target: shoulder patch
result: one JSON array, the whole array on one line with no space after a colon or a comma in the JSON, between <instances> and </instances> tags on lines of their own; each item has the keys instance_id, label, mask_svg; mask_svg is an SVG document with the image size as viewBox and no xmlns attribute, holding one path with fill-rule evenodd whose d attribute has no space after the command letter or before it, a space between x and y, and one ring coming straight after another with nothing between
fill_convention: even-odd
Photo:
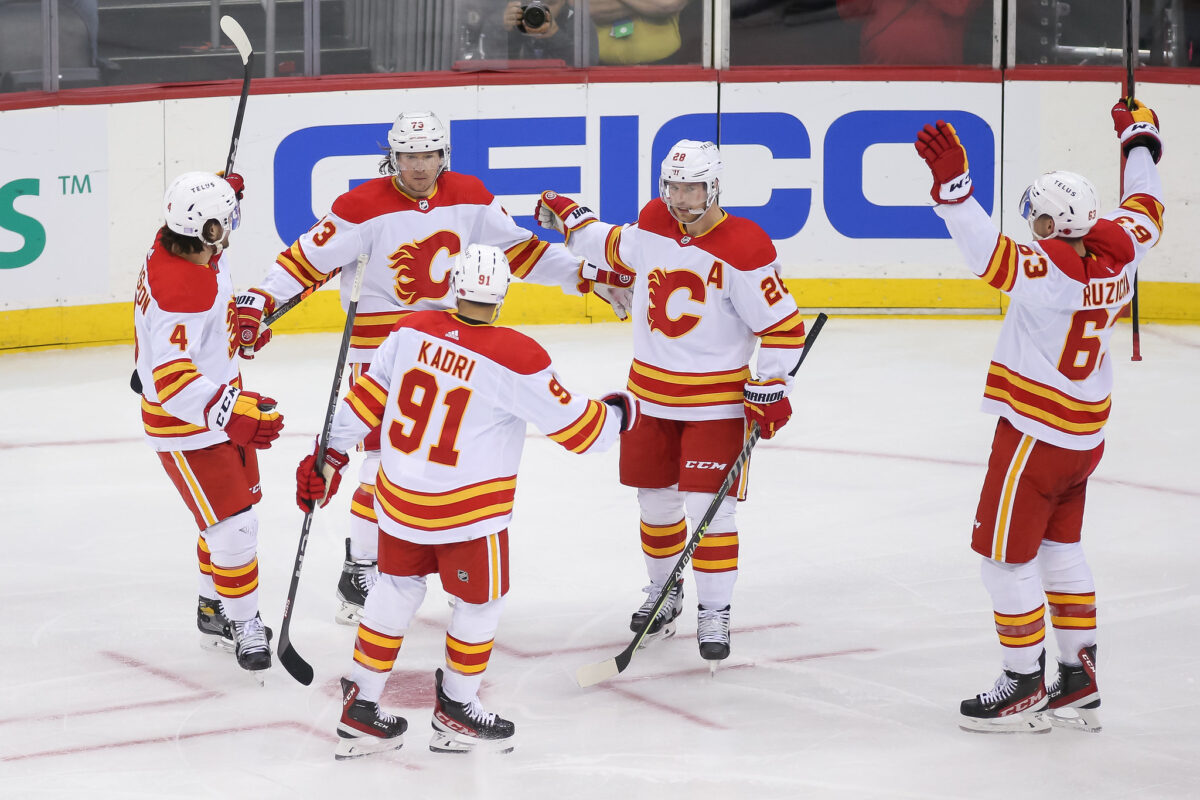
<instances>
[{"instance_id":1,"label":"shoulder patch","mask_svg":"<svg viewBox=\"0 0 1200 800\"><path fill-rule=\"evenodd\" d=\"M218 289L216 270L206 265L198 265L169 252L157 240L147 259L146 273L150 294L163 311L178 313L202 313L212 308Z\"/></svg>"}]
</instances>

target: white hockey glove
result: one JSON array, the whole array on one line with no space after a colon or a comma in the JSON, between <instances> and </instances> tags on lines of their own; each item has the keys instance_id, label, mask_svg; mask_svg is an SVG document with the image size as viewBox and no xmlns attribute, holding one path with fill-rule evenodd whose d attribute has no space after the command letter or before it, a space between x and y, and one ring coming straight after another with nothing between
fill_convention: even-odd
<instances>
[{"instance_id":1,"label":"white hockey glove","mask_svg":"<svg viewBox=\"0 0 1200 800\"><path fill-rule=\"evenodd\" d=\"M628 318L632 303L634 273L618 270L604 269L584 260L580 267L581 291L585 292L589 290L611 307L618 319L623 320Z\"/></svg>"},{"instance_id":2,"label":"white hockey glove","mask_svg":"<svg viewBox=\"0 0 1200 800\"><path fill-rule=\"evenodd\" d=\"M545 191L540 196L535 209L535 216L542 227L559 231L567 235L597 220L597 216L589 208L581 206L571 199L551 191Z\"/></svg>"}]
</instances>

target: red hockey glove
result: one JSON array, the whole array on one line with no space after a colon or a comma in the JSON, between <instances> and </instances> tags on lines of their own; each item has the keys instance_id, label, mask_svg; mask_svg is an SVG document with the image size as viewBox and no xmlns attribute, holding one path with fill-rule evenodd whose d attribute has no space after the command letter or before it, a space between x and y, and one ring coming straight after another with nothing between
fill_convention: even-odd
<instances>
[{"instance_id":1,"label":"red hockey glove","mask_svg":"<svg viewBox=\"0 0 1200 800\"><path fill-rule=\"evenodd\" d=\"M243 359L250 359L269 342L272 336L271 330L262 326L263 319L274 311L275 301L268 295L256 289L251 289L236 296L238 337L240 346L239 353Z\"/></svg>"},{"instance_id":2,"label":"red hockey glove","mask_svg":"<svg viewBox=\"0 0 1200 800\"><path fill-rule=\"evenodd\" d=\"M221 387L213 397L206 409L206 421L210 430L223 430L232 443L256 449L267 449L279 435L284 423L284 417L274 409L277 401L253 392L241 390L227 384Z\"/></svg>"},{"instance_id":3,"label":"red hockey glove","mask_svg":"<svg viewBox=\"0 0 1200 800\"><path fill-rule=\"evenodd\" d=\"M617 411L622 414L621 434L627 432L635 426L640 414L639 400L630 392L622 390L604 395L601 401Z\"/></svg>"},{"instance_id":4,"label":"red hockey glove","mask_svg":"<svg viewBox=\"0 0 1200 800\"><path fill-rule=\"evenodd\" d=\"M919 132L915 146L918 153L926 162L931 170L934 179L931 195L938 204L956 204L965 201L974 192L969 172L967 154L953 126L940 120L935 125L927 125Z\"/></svg>"},{"instance_id":5,"label":"red hockey glove","mask_svg":"<svg viewBox=\"0 0 1200 800\"><path fill-rule=\"evenodd\" d=\"M535 208L535 216L542 227L559 231L567 235L592 222L596 221L597 217L589 208L581 206L569 198L550 191L546 191L541 194Z\"/></svg>"},{"instance_id":6,"label":"red hockey glove","mask_svg":"<svg viewBox=\"0 0 1200 800\"><path fill-rule=\"evenodd\" d=\"M585 293L590 291L612 307L614 314L621 320L627 319L632 305L632 289L634 273L621 269L615 270L604 269L585 261L580 265L580 291Z\"/></svg>"},{"instance_id":7,"label":"red hockey glove","mask_svg":"<svg viewBox=\"0 0 1200 800\"><path fill-rule=\"evenodd\" d=\"M744 412L748 422L758 422L763 439L770 439L785 425L790 418L792 411L789 399L785 396L786 386L781 379L770 381L748 381L744 387Z\"/></svg>"},{"instance_id":8,"label":"red hockey glove","mask_svg":"<svg viewBox=\"0 0 1200 800\"><path fill-rule=\"evenodd\" d=\"M1122 151L1126 156L1135 147L1143 146L1147 148L1156 164L1161 160L1163 146L1159 130L1159 119L1154 111L1135 99L1125 97L1118 101L1111 110L1115 130L1120 140Z\"/></svg>"},{"instance_id":9,"label":"red hockey glove","mask_svg":"<svg viewBox=\"0 0 1200 800\"><path fill-rule=\"evenodd\" d=\"M347 453L330 448L324 454L323 468L319 473L315 466L316 458L319 441L314 441L314 451L302 459L297 468L297 505L305 514L315 509L315 503L319 502L321 507L325 507L336 493L340 485L342 475L348 466L349 459Z\"/></svg>"},{"instance_id":10,"label":"red hockey glove","mask_svg":"<svg viewBox=\"0 0 1200 800\"><path fill-rule=\"evenodd\" d=\"M239 202L243 199L245 184L243 176L235 172L231 172L226 176L223 170L217 172L217 175L224 178L234 191L236 198Z\"/></svg>"}]
</instances>

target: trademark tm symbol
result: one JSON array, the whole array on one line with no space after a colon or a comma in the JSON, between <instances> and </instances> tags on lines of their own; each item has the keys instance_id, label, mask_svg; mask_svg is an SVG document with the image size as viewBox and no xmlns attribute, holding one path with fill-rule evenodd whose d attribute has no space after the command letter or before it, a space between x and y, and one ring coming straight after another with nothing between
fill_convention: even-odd
<instances>
[{"instance_id":1,"label":"trademark tm symbol","mask_svg":"<svg viewBox=\"0 0 1200 800\"><path fill-rule=\"evenodd\" d=\"M90 174L85 174L81 176L75 175L71 175L57 176L61 184L62 195L88 194L92 193L92 188L90 180Z\"/></svg>"}]
</instances>

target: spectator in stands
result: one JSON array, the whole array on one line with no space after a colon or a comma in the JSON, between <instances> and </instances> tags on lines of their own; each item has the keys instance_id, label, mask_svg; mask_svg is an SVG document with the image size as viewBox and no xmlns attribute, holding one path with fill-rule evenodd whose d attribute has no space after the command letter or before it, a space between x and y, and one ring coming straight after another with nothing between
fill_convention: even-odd
<instances>
[{"instance_id":1,"label":"spectator in stands","mask_svg":"<svg viewBox=\"0 0 1200 800\"><path fill-rule=\"evenodd\" d=\"M680 13L690 0L589 0L588 7L592 21L597 29L599 63L612 65L656 63L671 57L680 49L682 41L679 24Z\"/></svg>"},{"instance_id":2,"label":"spectator in stands","mask_svg":"<svg viewBox=\"0 0 1200 800\"><path fill-rule=\"evenodd\" d=\"M516 60L539 59L557 59L568 65L575 65L575 34L576 20L573 0L543 0L539 2L528 0L509 0L503 13L503 25L508 35L508 58ZM596 63L595 29L585 21L585 34L592 37L589 62Z\"/></svg>"},{"instance_id":3,"label":"spectator in stands","mask_svg":"<svg viewBox=\"0 0 1200 800\"><path fill-rule=\"evenodd\" d=\"M860 57L862 64L923 65L947 65L963 63L964 36L969 16L980 4L981 0L837 0L838 12L844 19L861 22Z\"/></svg>"}]
</instances>

